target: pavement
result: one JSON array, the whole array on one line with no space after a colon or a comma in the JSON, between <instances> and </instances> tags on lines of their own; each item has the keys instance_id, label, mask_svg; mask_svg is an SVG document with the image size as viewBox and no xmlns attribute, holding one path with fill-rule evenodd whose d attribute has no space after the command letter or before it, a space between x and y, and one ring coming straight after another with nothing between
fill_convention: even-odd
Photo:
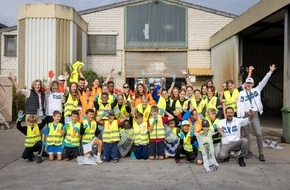
<instances>
[{"instance_id":1,"label":"pavement","mask_svg":"<svg viewBox=\"0 0 290 190\"><path fill-rule=\"evenodd\" d=\"M172 190L180 189L184 190L188 189L207 190L214 189L216 190L221 189L225 190L230 189L289 189L290 173L290 144L278 143L285 148L282 150L277 150L265 147L264 151L266 162L260 162L257 157L257 148L255 139L252 135L252 149L254 155L252 159L245 159L247 167L240 167L237 163L237 159L232 157L228 163L221 163L218 171L212 172L208 172L201 166L181 160L181 166L176 166L173 158L162 161L158 160L137 160L129 158L123 158L117 163L106 163L95 166L80 166L74 161L48 161L45 157L42 164L37 164L34 162L28 162L20 158L23 149L24 137L17 129L13 128L6 130L0 130L0 189L38 189L105 189L109 190L114 189L132 189L145 190L149 189ZM275 119L266 117L261 120L263 132L263 136L280 138L282 134L282 118Z\"/></svg>"}]
</instances>

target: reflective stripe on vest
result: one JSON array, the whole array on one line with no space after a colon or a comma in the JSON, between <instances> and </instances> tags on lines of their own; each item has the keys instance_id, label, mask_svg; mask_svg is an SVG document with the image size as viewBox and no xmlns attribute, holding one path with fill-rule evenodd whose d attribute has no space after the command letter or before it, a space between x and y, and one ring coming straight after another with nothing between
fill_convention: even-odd
<instances>
[{"instance_id":1,"label":"reflective stripe on vest","mask_svg":"<svg viewBox=\"0 0 290 190\"><path fill-rule=\"evenodd\" d=\"M111 104L109 103L107 103L104 107L103 103L99 103L99 110L97 110L97 116L102 116L101 119L108 119L107 115L104 114L104 112L112 110L111 109Z\"/></svg>"},{"instance_id":2,"label":"reflective stripe on vest","mask_svg":"<svg viewBox=\"0 0 290 190\"><path fill-rule=\"evenodd\" d=\"M143 114L143 121L148 121L150 114L151 110L151 106L148 104L144 110L141 103L140 105L137 106L137 110L138 112Z\"/></svg>"},{"instance_id":3,"label":"reflective stripe on vest","mask_svg":"<svg viewBox=\"0 0 290 190\"><path fill-rule=\"evenodd\" d=\"M164 139L165 137L165 128L163 124L163 122L161 116L158 115L157 118L158 118L156 123L153 125L153 129L151 133L150 131L150 139ZM154 118L149 118L149 124L152 125Z\"/></svg>"},{"instance_id":4,"label":"reflective stripe on vest","mask_svg":"<svg viewBox=\"0 0 290 190\"><path fill-rule=\"evenodd\" d=\"M27 134L25 138L25 147L33 147L37 142L41 140L41 138L39 128L37 124L34 124L33 128L29 126L27 126Z\"/></svg>"},{"instance_id":5,"label":"reflective stripe on vest","mask_svg":"<svg viewBox=\"0 0 290 190\"><path fill-rule=\"evenodd\" d=\"M188 130L188 132L184 139L183 140L183 146L186 151L191 152L193 151L191 140L190 133Z\"/></svg>"},{"instance_id":6,"label":"reflective stripe on vest","mask_svg":"<svg viewBox=\"0 0 290 190\"><path fill-rule=\"evenodd\" d=\"M64 116L70 116L72 111L75 110L77 110L78 103L78 99L77 98L74 100L73 101L72 97L70 93L68 94L68 98L65 104L64 105Z\"/></svg>"},{"instance_id":7,"label":"reflective stripe on vest","mask_svg":"<svg viewBox=\"0 0 290 190\"><path fill-rule=\"evenodd\" d=\"M148 130L147 122L143 122L143 123L139 125L134 119L133 123L134 133L134 144L137 145L147 145L149 143Z\"/></svg>"},{"instance_id":8,"label":"reflective stripe on vest","mask_svg":"<svg viewBox=\"0 0 290 190\"><path fill-rule=\"evenodd\" d=\"M195 108L196 109L198 113L202 113L203 108L206 106L206 101L202 99L201 100L198 106L197 105L195 97L194 100L193 98L191 102L194 109Z\"/></svg>"},{"instance_id":9,"label":"reflective stripe on vest","mask_svg":"<svg viewBox=\"0 0 290 190\"><path fill-rule=\"evenodd\" d=\"M116 142L120 140L120 136L118 127L118 123L117 120L113 120L111 123L107 120L105 120L104 123L103 138L103 142L112 143L112 142Z\"/></svg>"},{"instance_id":10,"label":"reflective stripe on vest","mask_svg":"<svg viewBox=\"0 0 290 190\"><path fill-rule=\"evenodd\" d=\"M61 130L62 130L62 126L64 126L60 123L58 123L56 129L54 129L54 127L53 123L49 123L48 125L49 129L49 134L47 136L47 145L51 145L60 146L62 143L63 138Z\"/></svg>"},{"instance_id":11,"label":"reflective stripe on vest","mask_svg":"<svg viewBox=\"0 0 290 190\"><path fill-rule=\"evenodd\" d=\"M121 117L122 115L126 117L128 120L129 118L129 113L127 112L125 104L122 104L121 109L120 111L118 103L113 109L113 110L115 114L115 118L117 119Z\"/></svg>"},{"instance_id":12,"label":"reflective stripe on vest","mask_svg":"<svg viewBox=\"0 0 290 190\"><path fill-rule=\"evenodd\" d=\"M239 95L239 91L237 89L233 89L235 90L231 93L233 94L231 95L229 90L225 91L224 94L226 108L228 107L232 107L236 113L237 111L237 100Z\"/></svg>"},{"instance_id":13,"label":"reflective stripe on vest","mask_svg":"<svg viewBox=\"0 0 290 190\"><path fill-rule=\"evenodd\" d=\"M219 118L217 118L212 122L209 118L208 121L210 125L210 126L209 130L214 131L216 132L218 127L219 121L220 121ZM213 142L213 143L217 143L221 141L222 135L218 133L212 136Z\"/></svg>"},{"instance_id":14,"label":"reflective stripe on vest","mask_svg":"<svg viewBox=\"0 0 290 190\"><path fill-rule=\"evenodd\" d=\"M65 143L70 144L73 146L77 146L76 147L80 145L80 140L79 133L72 128L74 127L78 127L76 128L80 129L80 123L76 123L74 126L72 123L73 122L69 122L67 129L65 140Z\"/></svg>"},{"instance_id":15,"label":"reflective stripe on vest","mask_svg":"<svg viewBox=\"0 0 290 190\"><path fill-rule=\"evenodd\" d=\"M84 120L83 123L84 127L86 126L84 133L84 135L82 137L82 141L86 143L90 143L93 139L95 136L96 127L97 127L96 121L91 121L89 125L89 123L88 120Z\"/></svg>"}]
</instances>

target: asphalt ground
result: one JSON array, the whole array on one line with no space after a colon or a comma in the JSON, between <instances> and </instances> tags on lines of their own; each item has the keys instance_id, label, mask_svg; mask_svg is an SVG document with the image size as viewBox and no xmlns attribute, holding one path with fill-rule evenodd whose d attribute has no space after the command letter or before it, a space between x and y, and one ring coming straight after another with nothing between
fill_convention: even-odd
<instances>
[{"instance_id":1,"label":"asphalt ground","mask_svg":"<svg viewBox=\"0 0 290 190\"><path fill-rule=\"evenodd\" d=\"M252 148L254 155L252 159L245 159L247 167L240 167L237 162L237 158L233 156L228 163L221 163L218 171L208 172L201 166L181 160L181 166L175 165L174 159L158 160L136 160L129 157L123 158L117 163L106 163L95 166L81 166L77 165L76 161L49 161L46 157L41 165L34 162L29 162L20 158L24 148L24 139L23 134L16 130L13 126L11 130L0 130L0 189L70 189L68 190L77 189L131 189L146 190L152 189L171 190L180 189L184 190L189 189L221 189L225 190L230 189L286 189L290 189L289 183L290 179L290 145L283 143L278 144L284 147L283 151L269 148L265 148L264 151L266 162L260 162L258 158L256 142L254 136L252 136ZM270 118L262 121L263 134L266 136L278 136L282 134L282 127L281 123Z\"/></svg>"}]
</instances>

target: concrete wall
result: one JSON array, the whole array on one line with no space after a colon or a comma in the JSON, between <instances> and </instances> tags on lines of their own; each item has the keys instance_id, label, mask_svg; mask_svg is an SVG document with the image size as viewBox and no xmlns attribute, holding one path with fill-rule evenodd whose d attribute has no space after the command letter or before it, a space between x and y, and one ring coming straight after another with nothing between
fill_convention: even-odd
<instances>
[{"instance_id":1,"label":"concrete wall","mask_svg":"<svg viewBox=\"0 0 290 190\"><path fill-rule=\"evenodd\" d=\"M188 8L188 67L202 67L209 68L211 64L210 55L210 47L209 43L210 41L210 37L234 19L227 17L195 9Z\"/></svg>"},{"instance_id":2,"label":"concrete wall","mask_svg":"<svg viewBox=\"0 0 290 190\"><path fill-rule=\"evenodd\" d=\"M8 78L8 75L1 75L0 78L0 83L4 89L4 91L0 86L0 110L1 108L0 112L6 121L8 122L12 121L12 86L13 86L11 82ZM3 107L4 109L2 109ZM4 107L5 105L5 108Z\"/></svg>"},{"instance_id":3,"label":"concrete wall","mask_svg":"<svg viewBox=\"0 0 290 190\"><path fill-rule=\"evenodd\" d=\"M230 79L234 81L236 85L240 82L238 80L239 66L239 41L238 36L234 36L212 48L211 53L211 58L212 68L214 72L213 82L218 91L220 91L221 90L221 86L223 82Z\"/></svg>"}]
</instances>

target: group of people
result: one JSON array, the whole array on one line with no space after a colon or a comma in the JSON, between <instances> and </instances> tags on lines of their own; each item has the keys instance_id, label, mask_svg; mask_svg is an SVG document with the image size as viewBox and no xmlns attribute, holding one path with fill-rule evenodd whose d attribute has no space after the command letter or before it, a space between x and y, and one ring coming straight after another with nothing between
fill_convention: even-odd
<instances>
[{"instance_id":1,"label":"group of people","mask_svg":"<svg viewBox=\"0 0 290 190\"><path fill-rule=\"evenodd\" d=\"M198 139L199 134L210 134L212 138L214 156L218 162L227 162L230 158L230 154L233 150L239 155L239 166L247 166L243 158L251 158L252 154L249 127L253 127L257 140L260 161L264 161L262 136L259 115L263 113L263 106L261 100L261 92L275 69L275 65L271 65L269 71L258 85L254 88L254 81L251 77L254 68L250 65L247 79L240 88L236 88L233 80L229 80L223 83L223 90L218 92L210 80L199 89L193 87L186 72L183 72L186 81L179 87L175 85L175 76L172 77L173 81L169 89L163 88L162 81L158 84L146 84L145 76L142 72L144 81L137 84L134 92L128 84L124 83L121 90L116 93L114 81L109 81L114 70L112 69L104 83L100 84L98 79L94 80L92 86L88 86L85 78L80 69L78 82L70 82L68 73L59 76L57 80L52 80L54 74L51 70L48 76L49 80L44 92L41 80L34 80L30 89L20 89L14 75L10 74L10 78L18 92L27 97L25 113L19 112L17 122L17 129L25 135L25 149L22 155L22 159L34 160L34 152L38 152L36 162L41 164L44 151L48 154L49 160L61 159L69 160L82 155L89 158L94 158L97 164L110 161L118 162L121 156L129 155L133 158L140 159L148 159L152 160L156 158L162 160L169 157L173 157L176 164L180 166L181 154L185 155L189 162L195 162L199 165L203 164L205 158L201 150L203 146ZM26 125L22 127L21 122L26 113Z\"/></svg>"}]
</instances>

